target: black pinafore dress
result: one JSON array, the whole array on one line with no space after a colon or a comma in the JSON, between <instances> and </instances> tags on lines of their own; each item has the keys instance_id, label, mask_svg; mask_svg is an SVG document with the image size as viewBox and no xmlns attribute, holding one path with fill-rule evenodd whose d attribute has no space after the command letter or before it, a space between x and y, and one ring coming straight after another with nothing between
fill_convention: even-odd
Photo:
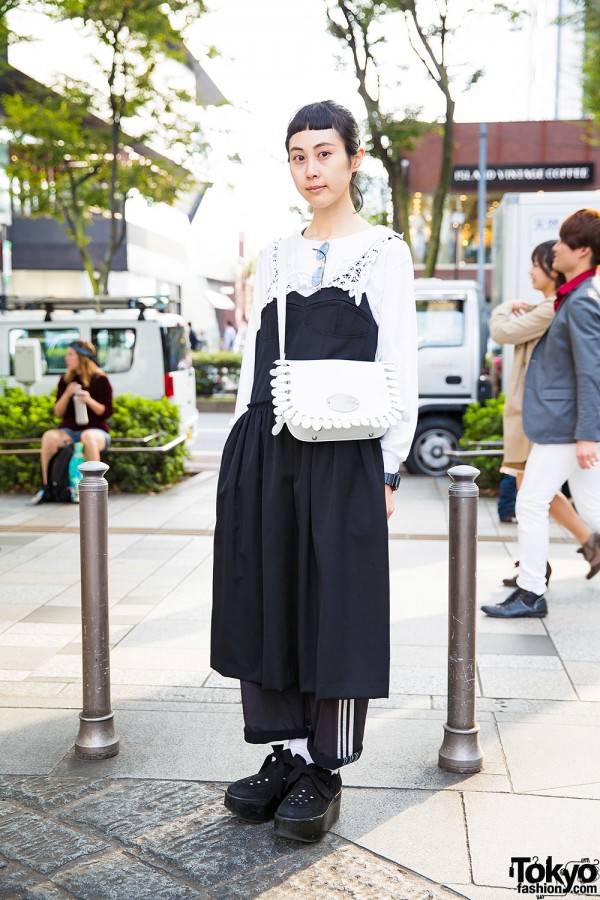
<instances>
[{"instance_id":1,"label":"black pinafore dress","mask_svg":"<svg viewBox=\"0 0 600 900\"><path fill-rule=\"evenodd\" d=\"M286 427L274 437L270 371L279 355L276 301L264 307L256 340L254 382L249 409L235 422L224 449L218 484L214 558L211 666L223 675L260 684L265 689L281 691L291 686L322 699L386 697L389 690L389 579L388 538L382 453L379 439L311 444L294 439ZM375 360L378 330L365 294L359 305L340 287L326 287L307 297L293 291L286 296L286 356L290 359L338 358L369 361Z\"/></svg>"}]
</instances>

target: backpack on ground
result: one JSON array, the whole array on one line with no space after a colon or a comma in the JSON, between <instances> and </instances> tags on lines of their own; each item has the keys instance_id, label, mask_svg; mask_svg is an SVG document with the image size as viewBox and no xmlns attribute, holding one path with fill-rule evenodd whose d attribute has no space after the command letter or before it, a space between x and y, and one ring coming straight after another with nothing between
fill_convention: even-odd
<instances>
[{"instance_id":1,"label":"backpack on ground","mask_svg":"<svg viewBox=\"0 0 600 900\"><path fill-rule=\"evenodd\" d=\"M49 463L48 476L48 484L43 497L43 502L56 502L63 503L72 502L73 495L69 480L69 465L74 451L74 447L73 443L69 443L61 448L51 459Z\"/></svg>"}]
</instances>

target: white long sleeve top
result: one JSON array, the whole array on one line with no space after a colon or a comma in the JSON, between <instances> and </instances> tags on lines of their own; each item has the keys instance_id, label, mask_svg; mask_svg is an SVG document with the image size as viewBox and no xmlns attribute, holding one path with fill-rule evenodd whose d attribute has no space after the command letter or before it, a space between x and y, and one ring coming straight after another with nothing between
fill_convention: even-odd
<instances>
[{"instance_id":1,"label":"white long sleeve top","mask_svg":"<svg viewBox=\"0 0 600 900\"><path fill-rule=\"evenodd\" d=\"M295 233L287 243L287 289L308 296L323 287L335 286L347 291L359 306L364 293L379 329L376 360L395 363L400 390L409 419L389 428L381 440L385 472L396 472L408 455L416 427L418 410L417 355L418 348L413 265L408 245L385 226L376 226L349 236L330 239L321 286L314 288L311 281L318 263L315 251L324 242ZM278 242L274 242L261 253L256 271L254 299L247 330L234 419L244 414L250 401L253 386L256 336L260 328L262 309L276 298Z\"/></svg>"}]
</instances>

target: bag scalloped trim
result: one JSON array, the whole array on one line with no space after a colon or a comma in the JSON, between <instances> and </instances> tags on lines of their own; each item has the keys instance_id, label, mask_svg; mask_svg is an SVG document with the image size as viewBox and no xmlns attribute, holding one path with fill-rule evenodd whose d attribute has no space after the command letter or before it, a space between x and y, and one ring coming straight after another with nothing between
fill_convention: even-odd
<instances>
[{"instance_id":1,"label":"bag scalloped trim","mask_svg":"<svg viewBox=\"0 0 600 900\"><path fill-rule=\"evenodd\" d=\"M387 409L384 415L368 417L358 415L351 412L327 417L307 415L295 408L292 399L291 370L286 360L276 360L274 368L270 370L274 411L276 420L272 430L273 435L279 434L286 423L291 429L302 429L307 432L303 437L309 438L309 432L313 432L309 439L315 440L321 431L365 430L365 433L348 434L348 438L382 436L389 427L410 419L401 400L394 363L382 363L386 378L388 397ZM302 436L296 432L297 437Z\"/></svg>"}]
</instances>

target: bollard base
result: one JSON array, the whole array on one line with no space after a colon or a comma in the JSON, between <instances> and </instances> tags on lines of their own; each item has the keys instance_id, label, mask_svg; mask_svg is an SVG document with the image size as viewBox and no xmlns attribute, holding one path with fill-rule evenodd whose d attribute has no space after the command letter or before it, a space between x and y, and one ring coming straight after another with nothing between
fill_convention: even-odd
<instances>
[{"instance_id":1,"label":"bollard base","mask_svg":"<svg viewBox=\"0 0 600 900\"><path fill-rule=\"evenodd\" d=\"M119 751L119 740L114 728L114 715L111 711L109 715L98 718L89 718L80 713L80 722L79 731L74 746L75 755L80 759L97 760L106 759L116 756Z\"/></svg>"},{"instance_id":2,"label":"bollard base","mask_svg":"<svg viewBox=\"0 0 600 900\"><path fill-rule=\"evenodd\" d=\"M483 753L479 740L479 728L477 724L473 729L465 730L459 730L445 724L444 729L445 733L438 759L438 766L445 771L457 774L474 774L481 771L483 763Z\"/></svg>"}]
</instances>

